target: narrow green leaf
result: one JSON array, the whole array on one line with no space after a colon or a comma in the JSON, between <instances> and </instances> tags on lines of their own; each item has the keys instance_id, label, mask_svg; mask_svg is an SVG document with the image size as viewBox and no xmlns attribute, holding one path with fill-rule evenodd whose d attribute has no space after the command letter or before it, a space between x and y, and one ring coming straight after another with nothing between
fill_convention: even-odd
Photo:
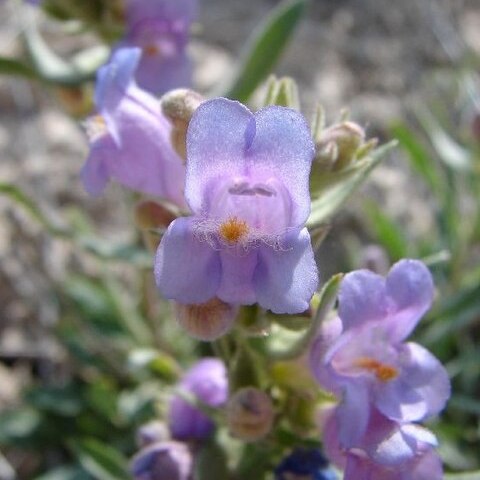
<instances>
[{"instance_id":1,"label":"narrow green leaf","mask_svg":"<svg viewBox=\"0 0 480 480\"><path fill-rule=\"evenodd\" d=\"M294 343L285 350L279 351L271 351L269 357L277 361L294 359L300 356L305 350L317 332L320 326L332 309L335 303L340 285L343 278L343 274L336 274L328 280L328 281L323 287L319 295L318 303L318 307L309 327Z\"/></svg>"},{"instance_id":2,"label":"narrow green leaf","mask_svg":"<svg viewBox=\"0 0 480 480\"><path fill-rule=\"evenodd\" d=\"M29 79L33 79L37 77L37 76L34 70L22 61L16 59L4 57L0 57L0 74L3 75L19 76L24 77Z\"/></svg>"},{"instance_id":3,"label":"narrow green leaf","mask_svg":"<svg viewBox=\"0 0 480 480\"><path fill-rule=\"evenodd\" d=\"M349 197L366 179L375 166L382 160L389 151L397 145L397 141L391 141L369 153L366 157L359 160L350 167L338 172L322 172L316 177L312 175L311 186L312 203L310 216L307 222L307 226L311 228L315 227L323 223L333 215L344 203Z\"/></svg>"},{"instance_id":4,"label":"narrow green leaf","mask_svg":"<svg viewBox=\"0 0 480 480\"><path fill-rule=\"evenodd\" d=\"M418 119L427 133L438 156L448 167L458 172L468 172L472 170L472 158L468 150L460 145L446 132L432 113L426 108L418 107L417 112Z\"/></svg>"},{"instance_id":5,"label":"narrow green leaf","mask_svg":"<svg viewBox=\"0 0 480 480\"><path fill-rule=\"evenodd\" d=\"M67 61L58 56L55 52L51 50L38 31L34 21L25 22L25 41L36 71L41 78L52 83L65 86L76 86L93 79L96 71L108 57L108 49L101 47L96 47L80 53L73 57L72 61Z\"/></svg>"},{"instance_id":6,"label":"narrow green leaf","mask_svg":"<svg viewBox=\"0 0 480 480\"><path fill-rule=\"evenodd\" d=\"M84 471L81 467L75 466L62 466L54 469L40 476L35 478L35 480L91 480L92 478L89 474Z\"/></svg>"},{"instance_id":7,"label":"narrow green leaf","mask_svg":"<svg viewBox=\"0 0 480 480\"><path fill-rule=\"evenodd\" d=\"M292 36L293 32L301 17L306 5L306 0L286 0L276 7L264 23L254 35L246 51L243 56L238 73L231 86L227 89L228 93L224 96L246 102L257 86L269 75Z\"/></svg>"},{"instance_id":8,"label":"narrow green leaf","mask_svg":"<svg viewBox=\"0 0 480 480\"><path fill-rule=\"evenodd\" d=\"M445 476L445 480L480 480L480 470L477 471L471 472L470 472L446 474Z\"/></svg>"},{"instance_id":9,"label":"narrow green leaf","mask_svg":"<svg viewBox=\"0 0 480 480\"><path fill-rule=\"evenodd\" d=\"M92 438L76 442L72 445L73 451L77 454L78 460L84 469L93 476L96 480L130 480L127 467L127 461L119 452L109 445Z\"/></svg>"},{"instance_id":10,"label":"narrow green leaf","mask_svg":"<svg viewBox=\"0 0 480 480\"><path fill-rule=\"evenodd\" d=\"M364 203L364 208L373 230L379 243L386 249L392 261L395 261L408 256L407 240L402 231L381 209L377 204L372 201L369 201Z\"/></svg>"},{"instance_id":11,"label":"narrow green leaf","mask_svg":"<svg viewBox=\"0 0 480 480\"><path fill-rule=\"evenodd\" d=\"M442 188L443 182L438 169L434 161L425 147L410 129L406 125L399 123L393 125L392 130L393 135L399 140L401 146L408 154L408 158L413 169L422 176L425 181L433 191L438 193Z\"/></svg>"},{"instance_id":12,"label":"narrow green leaf","mask_svg":"<svg viewBox=\"0 0 480 480\"><path fill-rule=\"evenodd\" d=\"M35 202L31 199L20 189L14 185L7 183L0 183L0 193L6 196L15 203L21 206L32 216L51 234L55 236L60 236L64 237L69 236L69 233L64 229L53 224L43 213Z\"/></svg>"}]
</instances>

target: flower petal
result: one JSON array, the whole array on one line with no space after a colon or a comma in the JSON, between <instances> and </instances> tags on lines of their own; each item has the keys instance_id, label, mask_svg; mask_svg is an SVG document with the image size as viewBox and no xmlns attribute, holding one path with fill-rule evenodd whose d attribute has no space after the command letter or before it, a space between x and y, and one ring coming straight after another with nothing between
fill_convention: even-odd
<instances>
[{"instance_id":1,"label":"flower petal","mask_svg":"<svg viewBox=\"0 0 480 480\"><path fill-rule=\"evenodd\" d=\"M387 321L391 340L397 342L401 341L407 337L415 327L419 320L430 307L433 299L434 291L434 286L431 274L427 267L420 261L407 259L400 261L393 266L386 279L386 284L387 294L393 303L390 308L394 311L389 316Z\"/></svg>"},{"instance_id":2,"label":"flower petal","mask_svg":"<svg viewBox=\"0 0 480 480\"><path fill-rule=\"evenodd\" d=\"M416 343L408 343L402 347L400 352L401 366L401 375L395 380L381 384L376 392L375 399L376 405L382 413L392 419L403 422L418 421L438 413L443 409L450 395L450 383L448 375L445 369L438 360L426 349Z\"/></svg>"},{"instance_id":3,"label":"flower petal","mask_svg":"<svg viewBox=\"0 0 480 480\"><path fill-rule=\"evenodd\" d=\"M143 55L136 74L136 80L139 87L155 94L160 95L175 88L187 88L191 86L192 70L192 64L185 52L181 52L173 57L164 59L153 56Z\"/></svg>"},{"instance_id":4,"label":"flower petal","mask_svg":"<svg viewBox=\"0 0 480 480\"><path fill-rule=\"evenodd\" d=\"M262 176L278 178L288 190L290 194L293 207L291 226L298 227L304 224L308 217L310 210L309 175L314 153L314 146L310 131L303 116L299 112L283 107L271 106L262 109L255 114L255 135L247 153L253 161L256 174Z\"/></svg>"},{"instance_id":5,"label":"flower petal","mask_svg":"<svg viewBox=\"0 0 480 480\"><path fill-rule=\"evenodd\" d=\"M195 112L189 124L187 135L187 155L188 163L185 192L187 201L193 212L200 213L204 206L203 202L212 181L224 177L227 171L229 176L234 177L243 173L245 166L244 152L251 139L246 136L251 136L254 132L247 131L249 126L253 121L253 114L244 106L238 102L221 98L217 98L201 104Z\"/></svg>"},{"instance_id":6,"label":"flower petal","mask_svg":"<svg viewBox=\"0 0 480 480\"><path fill-rule=\"evenodd\" d=\"M195 237L192 231L192 219L183 217L173 221L164 235L157 251L154 271L157 285L164 297L168 299L173 299L186 304L197 304L205 302L214 296L219 286L221 274L221 267L218 252L213 249L207 243L201 242Z\"/></svg>"},{"instance_id":7,"label":"flower petal","mask_svg":"<svg viewBox=\"0 0 480 480\"><path fill-rule=\"evenodd\" d=\"M345 330L350 328L359 326L365 322L381 320L386 316L388 307L385 288L385 279L379 275L367 270L359 270L347 274L344 278L341 285L339 295L339 316L342 320Z\"/></svg>"},{"instance_id":8,"label":"flower petal","mask_svg":"<svg viewBox=\"0 0 480 480\"><path fill-rule=\"evenodd\" d=\"M109 110L115 107L118 102L122 99L128 87L132 81L141 57L141 49L133 47L131 48L120 48L115 50L107 63L98 70L94 99L95 105L99 111Z\"/></svg>"},{"instance_id":9,"label":"flower petal","mask_svg":"<svg viewBox=\"0 0 480 480\"><path fill-rule=\"evenodd\" d=\"M109 174L107 164L107 160L109 153L108 149L98 145L99 146L92 147L91 151L80 173L82 182L86 191L91 195L95 197L101 195L104 190L109 178Z\"/></svg>"},{"instance_id":10,"label":"flower petal","mask_svg":"<svg viewBox=\"0 0 480 480\"><path fill-rule=\"evenodd\" d=\"M370 413L368 390L361 384L351 382L345 385L342 401L337 408L336 417L339 430L338 434L341 447L346 448L356 447L365 433L369 421Z\"/></svg>"},{"instance_id":11,"label":"flower petal","mask_svg":"<svg viewBox=\"0 0 480 480\"><path fill-rule=\"evenodd\" d=\"M130 27L139 22L146 19L158 19L166 21L177 21L182 20L186 23L192 21L196 13L198 1L194 0L127 0L127 19Z\"/></svg>"},{"instance_id":12,"label":"flower petal","mask_svg":"<svg viewBox=\"0 0 480 480\"><path fill-rule=\"evenodd\" d=\"M309 307L310 300L318 285L318 273L308 231L305 227L297 235L289 238L285 249L277 250L269 246L260 246L258 253L258 264L253 277L253 282L258 302L263 308L268 309L275 313L286 313L291 314L303 312Z\"/></svg>"},{"instance_id":13,"label":"flower petal","mask_svg":"<svg viewBox=\"0 0 480 480\"><path fill-rule=\"evenodd\" d=\"M225 302L233 304L249 305L256 302L255 292L253 286L253 275L257 262L257 253L255 249L242 256L236 254L228 250L224 250L220 252L222 268L222 276L219 288L216 295Z\"/></svg>"}]
</instances>

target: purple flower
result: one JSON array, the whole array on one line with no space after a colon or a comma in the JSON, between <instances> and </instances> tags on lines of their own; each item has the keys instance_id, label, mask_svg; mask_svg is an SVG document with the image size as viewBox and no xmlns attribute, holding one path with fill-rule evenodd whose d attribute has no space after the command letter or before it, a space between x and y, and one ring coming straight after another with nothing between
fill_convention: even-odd
<instances>
[{"instance_id":1,"label":"purple flower","mask_svg":"<svg viewBox=\"0 0 480 480\"><path fill-rule=\"evenodd\" d=\"M104 189L109 177L131 189L168 199L180 206L184 205L183 192L185 169L181 160L170 144L170 125L160 112L158 102L155 98L138 88L133 79L140 57L140 50L135 48L117 50L110 62L99 70L94 98L97 112L85 122L90 141L90 153L81 174L85 188L91 195L99 195Z\"/></svg>"},{"instance_id":2,"label":"purple flower","mask_svg":"<svg viewBox=\"0 0 480 480\"><path fill-rule=\"evenodd\" d=\"M211 407L221 407L228 399L228 383L227 372L224 364L221 360L214 358L204 358L195 364L184 376L178 386L182 390L193 395L201 402ZM171 400L169 414L169 425L172 436L176 439L180 440L203 439L211 435L215 426L213 421L203 412L178 395Z\"/></svg>"},{"instance_id":3,"label":"purple flower","mask_svg":"<svg viewBox=\"0 0 480 480\"><path fill-rule=\"evenodd\" d=\"M400 467L386 467L375 463L360 455L350 454L348 455L346 468L344 474L344 480L443 480L443 474L442 463L437 453L431 448L427 448L426 450L411 460Z\"/></svg>"},{"instance_id":4,"label":"purple flower","mask_svg":"<svg viewBox=\"0 0 480 480\"><path fill-rule=\"evenodd\" d=\"M218 98L201 104L192 117L187 134L187 170L185 195L193 216L177 219L171 224L158 249L155 264L155 274L158 287L165 297L186 304L203 303L216 296L228 304L249 305L257 302L263 307L277 313L298 313L307 309L319 281L308 231L304 226L310 211L309 174L314 148L308 127L300 113L281 107L267 107L254 114L238 102Z\"/></svg>"},{"instance_id":5,"label":"purple flower","mask_svg":"<svg viewBox=\"0 0 480 480\"><path fill-rule=\"evenodd\" d=\"M340 440L343 447L353 447L366 432L372 405L387 418L400 422L418 421L441 411L450 395L450 385L447 373L439 361L425 349L416 343L402 343L432 303L433 293L432 279L428 270L421 262L413 260L402 260L393 266L386 278L364 270L356 271L346 275L340 288L338 317L325 325L319 337L314 343L310 356L312 370L321 385L339 396L341 400L337 413Z\"/></svg>"},{"instance_id":6,"label":"purple flower","mask_svg":"<svg viewBox=\"0 0 480 480\"><path fill-rule=\"evenodd\" d=\"M162 94L174 88L191 86L192 67L186 52L186 47L191 23L196 14L197 0L127 0L126 12L127 28L125 37L116 48L136 46L140 48L142 52L136 79L140 87L154 94Z\"/></svg>"},{"instance_id":7,"label":"purple flower","mask_svg":"<svg viewBox=\"0 0 480 480\"><path fill-rule=\"evenodd\" d=\"M350 448L343 448L339 436L339 418L335 409L330 415L325 425L323 435L324 448L329 459L345 471L344 480L423 480L429 479L436 480L442 478L442 468L441 461L434 449L437 445L437 440L431 432L421 426L413 424L400 424L387 418L373 408L369 416L369 421L364 435ZM425 474L431 467L431 476Z\"/></svg>"},{"instance_id":8,"label":"purple flower","mask_svg":"<svg viewBox=\"0 0 480 480\"><path fill-rule=\"evenodd\" d=\"M135 480L187 480L190 478L192 469L192 456L186 445L179 442L171 441L166 442L158 442L150 445L144 448L138 453L133 458L130 465L130 470Z\"/></svg>"}]
</instances>

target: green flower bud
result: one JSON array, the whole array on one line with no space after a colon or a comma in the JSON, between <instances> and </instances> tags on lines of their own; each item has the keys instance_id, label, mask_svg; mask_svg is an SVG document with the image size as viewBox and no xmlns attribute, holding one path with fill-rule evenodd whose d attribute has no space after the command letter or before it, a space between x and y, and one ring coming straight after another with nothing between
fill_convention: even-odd
<instances>
[{"instance_id":1,"label":"green flower bud","mask_svg":"<svg viewBox=\"0 0 480 480\"><path fill-rule=\"evenodd\" d=\"M338 171L348 167L357 157L358 150L365 144L365 133L364 129L354 122L348 121L343 122L331 126L322 131L319 140L316 144L316 161L323 165L327 171Z\"/></svg>"},{"instance_id":2,"label":"green flower bud","mask_svg":"<svg viewBox=\"0 0 480 480\"><path fill-rule=\"evenodd\" d=\"M236 392L229 401L227 408L227 422L231 435L242 440L250 442L260 440L270 432L272 428L274 417L273 405L269 396L261 390L251 387L246 387Z\"/></svg>"},{"instance_id":3,"label":"green flower bud","mask_svg":"<svg viewBox=\"0 0 480 480\"><path fill-rule=\"evenodd\" d=\"M232 305L226 303L215 297L207 302L202 304L196 304L188 305L177 303L175 305L175 311L177 320L182 327L186 330L188 334L197 339L205 341L211 341L216 339L228 332L231 328L238 312L238 308Z\"/></svg>"},{"instance_id":4,"label":"green flower bud","mask_svg":"<svg viewBox=\"0 0 480 480\"><path fill-rule=\"evenodd\" d=\"M171 140L173 145L178 154L185 160L186 158L186 136L188 125L193 114L198 107L204 100L202 96L193 90L185 89L175 89L165 94L161 99L161 108L164 115L171 121L173 128L172 127Z\"/></svg>"}]
</instances>

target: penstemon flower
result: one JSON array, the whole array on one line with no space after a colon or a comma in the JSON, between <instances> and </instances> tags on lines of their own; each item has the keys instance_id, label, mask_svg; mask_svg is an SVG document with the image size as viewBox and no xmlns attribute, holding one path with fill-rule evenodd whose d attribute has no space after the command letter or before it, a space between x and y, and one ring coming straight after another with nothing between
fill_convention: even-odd
<instances>
[{"instance_id":1,"label":"penstemon flower","mask_svg":"<svg viewBox=\"0 0 480 480\"><path fill-rule=\"evenodd\" d=\"M185 375L181 380L178 387L187 393L193 394L199 401L211 407L221 407L228 399L228 381L226 368L223 362L216 358L204 358L195 364ZM170 403L169 416L169 428L173 438L180 440L205 439L211 435L215 426L212 420L203 412L189 403L177 394Z\"/></svg>"},{"instance_id":2,"label":"penstemon flower","mask_svg":"<svg viewBox=\"0 0 480 480\"><path fill-rule=\"evenodd\" d=\"M108 64L102 67L98 73L95 95L95 104L98 112L86 120L85 124L90 143L90 152L81 174L85 188L92 196L101 194L110 178L134 190L168 199L180 206L184 206L183 191L185 167L170 143L171 125L160 112L159 102L153 97L139 88L133 79L141 54L139 48L118 49Z\"/></svg>"},{"instance_id":3,"label":"penstemon flower","mask_svg":"<svg viewBox=\"0 0 480 480\"><path fill-rule=\"evenodd\" d=\"M340 397L341 402L337 409L338 426L341 445L348 448L356 445L367 429L372 406L389 419L399 422L419 421L442 410L450 394L450 385L447 373L439 361L424 348L417 344L403 342L429 307L433 297L433 285L430 273L421 262L413 260L403 260L394 265L386 278L365 270L357 271L346 275L340 288L338 317L326 323L320 335L315 342L310 355L311 367L320 384Z\"/></svg>"},{"instance_id":4,"label":"penstemon flower","mask_svg":"<svg viewBox=\"0 0 480 480\"><path fill-rule=\"evenodd\" d=\"M191 478L193 462L192 456L186 444L174 441L166 441L153 443L139 451L132 459L130 465L130 470L132 475L135 480L187 480Z\"/></svg>"},{"instance_id":5,"label":"penstemon flower","mask_svg":"<svg viewBox=\"0 0 480 480\"><path fill-rule=\"evenodd\" d=\"M340 441L338 424L340 420L335 409L328 414L323 431L323 441L326 454L336 465L344 470L344 480L439 480L444 477L441 461L434 449L437 445L437 440L431 432L421 426L409 423L403 424L390 420L374 409L370 412L368 425L362 438L358 440L354 447L349 449L343 448Z\"/></svg>"},{"instance_id":6,"label":"penstemon flower","mask_svg":"<svg viewBox=\"0 0 480 480\"><path fill-rule=\"evenodd\" d=\"M136 76L137 83L140 87L154 94L162 94L169 90L179 87L189 87L191 83L192 67L186 52L186 46L188 41L190 25L196 14L197 0L127 0L126 7L126 13L127 29L125 37L116 48L133 47L140 47L142 54Z\"/></svg>"},{"instance_id":7,"label":"penstemon flower","mask_svg":"<svg viewBox=\"0 0 480 480\"><path fill-rule=\"evenodd\" d=\"M276 313L298 313L307 309L319 281L308 231L304 227L310 208L308 180L314 149L309 130L302 116L295 111L281 107L267 107L253 115L243 104L221 98L202 103L192 116L187 135L187 167L185 197L193 215L175 220L164 236L157 252L155 263L156 282L162 294L167 298L185 304L201 304L215 297L229 304L246 305L257 303Z\"/></svg>"}]
</instances>

